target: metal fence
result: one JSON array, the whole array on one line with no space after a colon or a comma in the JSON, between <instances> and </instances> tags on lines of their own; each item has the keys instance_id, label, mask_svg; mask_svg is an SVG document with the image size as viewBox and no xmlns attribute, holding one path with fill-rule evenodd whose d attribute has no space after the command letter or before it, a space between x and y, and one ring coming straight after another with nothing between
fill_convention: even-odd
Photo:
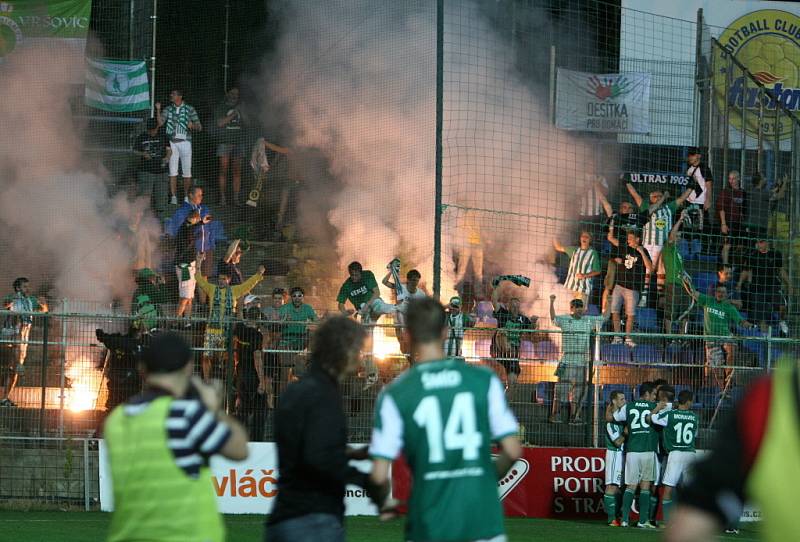
<instances>
[{"instance_id":1,"label":"metal fence","mask_svg":"<svg viewBox=\"0 0 800 542\"><path fill-rule=\"evenodd\" d=\"M496 324L491 317L478 317L475 327L464 329L459 355L468 363L481 364L495 370L508 387L507 395L524 428L524 441L532 445L598 446L599 415L611 391L622 390L631 399L640 383L662 378L678 389L693 389L707 423L725 411L753 378L771 369L782 356L800 353L800 341L761 334L757 331L740 329L738 335L727 338L698 334L664 335L643 331L631 335L636 346L615 343L619 336L607 330L593 334L583 365L584 374L578 390L556 376L561 356L562 333L546 323L515 335L511 345L499 346ZM19 380L9 399L17 406L0 408L0 429L4 435L47 437L91 437L98 436L106 411L141 390L141 381L137 368L138 346L146 343L151 335L129 332L127 314L36 314ZM304 372L308 359L309 333L287 337L285 322L235 320L224 327L224 341L210 348L205 341L205 319L159 318L155 328L176 330L187 338L195 353L195 372L205 378L219 378L225 390L226 410L246 422L255 440L272 439L272 411L285 386ZM410 365L397 340L404 332L401 327L388 323L373 325L364 349L362 369L343 384L344 407L349 417L351 441L362 442L370 437L373 404L379 390ZM22 339L8 334L0 342L6 377L19 365ZM242 346L243 331L249 328L262 340L258 358ZM581 424L569 424L568 403L583 393ZM715 355L725 367L710 369L707 363ZM264 376L264 386L258 391L259 373Z\"/></svg>"}]
</instances>

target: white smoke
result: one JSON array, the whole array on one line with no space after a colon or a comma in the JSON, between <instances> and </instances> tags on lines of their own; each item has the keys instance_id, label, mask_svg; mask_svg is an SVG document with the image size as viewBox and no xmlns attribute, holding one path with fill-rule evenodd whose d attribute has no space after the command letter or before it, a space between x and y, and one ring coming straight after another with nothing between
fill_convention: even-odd
<instances>
[{"instance_id":1,"label":"white smoke","mask_svg":"<svg viewBox=\"0 0 800 542\"><path fill-rule=\"evenodd\" d=\"M272 124L276 114L285 113L293 132L292 146L318 149L329 161L325 173L342 184L339 192L309 190L302 194L316 214L304 217L307 223L327 219L336 230L336 247L343 276L346 263L357 259L378 274L403 245L413 247L417 266L430 283L433 244L436 75L435 9L431 2L389 4L347 0L321 1L292 2L273 61L268 63L256 84L263 89L262 122ZM526 274L534 279L530 290L521 291L527 310L546 316L551 292L559 293L559 308L566 308L567 296L557 285L551 264L551 238L573 231L567 221L577 219L576 195L584 189L585 173L593 170L593 149L553 128L548 117L547 96L538 96L516 70L508 39L497 34L472 2L449 2L445 19L444 203L454 206L444 212L443 298L454 293L455 277L452 255L467 243L468 228L462 227L466 208L491 210L472 212L484 252L487 272ZM318 214L320 208L329 208L326 218ZM547 66L541 66L540 77L547 77Z\"/></svg>"},{"instance_id":2,"label":"white smoke","mask_svg":"<svg viewBox=\"0 0 800 542\"><path fill-rule=\"evenodd\" d=\"M144 210L147 202L130 200L124 193L112 199L108 194L108 174L100 167L89 168L81 155L81 135L73 120L68 101L74 97L70 84L76 73L83 73L82 59L50 47L38 47L14 52L0 70L0 125L4 127L0 138L0 247L3 251L4 265L0 278L9 289L14 276L25 276L31 279L33 290L48 297L68 298L98 302L98 306L107 305L115 298L127 299L133 287L130 271L136 260L136 236L142 243L158 236L158 227ZM132 234L130 226L138 220L137 235Z\"/></svg>"}]
</instances>

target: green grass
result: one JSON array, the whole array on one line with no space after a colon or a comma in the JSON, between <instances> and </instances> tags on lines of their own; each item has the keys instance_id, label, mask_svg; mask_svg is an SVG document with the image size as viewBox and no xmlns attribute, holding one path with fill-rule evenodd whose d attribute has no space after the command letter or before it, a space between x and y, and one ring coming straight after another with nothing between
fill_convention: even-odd
<instances>
[{"instance_id":1,"label":"green grass","mask_svg":"<svg viewBox=\"0 0 800 542\"><path fill-rule=\"evenodd\" d=\"M99 541L104 539L111 515L99 512L67 512L49 511L21 512L0 510L0 522L3 540L33 542L76 542ZM512 518L505 521L510 542L537 540L549 540L561 542L640 542L654 542L661 539L658 532L634 529L610 528L600 522ZM383 523L374 518L359 517L347 519L347 540L357 542L403 541L403 524L401 520ZM263 516L249 515L225 516L228 534L227 540L233 542L263 540ZM749 529L736 536L722 536L721 539L742 542L757 541L756 531Z\"/></svg>"}]
</instances>

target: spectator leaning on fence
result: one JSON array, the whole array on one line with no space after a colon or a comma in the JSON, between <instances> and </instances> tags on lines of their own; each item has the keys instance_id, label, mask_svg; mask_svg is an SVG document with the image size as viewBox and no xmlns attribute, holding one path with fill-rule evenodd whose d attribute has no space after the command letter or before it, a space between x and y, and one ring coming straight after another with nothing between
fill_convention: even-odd
<instances>
[{"instance_id":1,"label":"spectator leaning on fence","mask_svg":"<svg viewBox=\"0 0 800 542\"><path fill-rule=\"evenodd\" d=\"M573 292L573 296L582 300L585 305L589 303L589 299L592 292L592 279L601 274L600 256L595 249L591 247L593 237L589 231L581 231L580 236L580 243L579 247L571 246L565 246L553 239L553 247L559 252L567 254L570 258L567 276L564 284L565 288Z\"/></svg>"},{"instance_id":2,"label":"spectator leaning on fence","mask_svg":"<svg viewBox=\"0 0 800 542\"><path fill-rule=\"evenodd\" d=\"M2 339L14 341L15 354L6 368L5 383L5 392L3 397L0 401L0 406L16 406L10 398L20 375L24 374L24 364L26 360L30 332L34 322L33 314L23 314L19 316L7 316L3 328ZM12 284L14 293L6 297L3 302L3 308L8 311L26 313L40 312L45 313L49 310L46 302L31 294L29 279L19 276Z\"/></svg>"},{"instance_id":3,"label":"spectator leaning on fence","mask_svg":"<svg viewBox=\"0 0 800 542\"><path fill-rule=\"evenodd\" d=\"M246 429L222 411L220 392L193 376L193 356L189 345L175 333L163 333L154 338L142 354L144 391L116 408L107 419L104 430L113 489L114 510L107 539L111 542L139 540L179 540L189 542L221 542L225 539L224 524L217 507L217 500L208 463L211 456L217 454L233 460L244 460L248 455Z\"/></svg>"},{"instance_id":4,"label":"spectator leaning on fence","mask_svg":"<svg viewBox=\"0 0 800 542\"><path fill-rule=\"evenodd\" d=\"M570 424L583 424L582 413L583 403L587 388L587 372L592 354L591 333L598 330L604 320L602 316L585 316L585 305L581 299L572 299L570 303L570 315L556 315L555 305L556 295L550 295L550 321L561 330L562 355L555 374L559 380L554 389L554 395L551 414L549 419L550 423L561 423L560 407L562 398L568 398L570 403Z\"/></svg>"},{"instance_id":5,"label":"spectator leaning on fence","mask_svg":"<svg viewBox=\"0 0 800 542\"><path fill-rule=\"evenodd\" d=\"M505 276L496 278L492 281L493 289L491 298L494 311L493 315L496 320L498 328L493 337L491 347L491 353L504 368L507 376L507 392L512 398L518 378L521 373L520 360L520 352L521 342L524 337L528 337L532 330L536 328L536 318L530 318L521 313L521 299L514 294L509 298L507 303L500 302L501 286L500 278L517 285L526 283L521 281L522 277L511 275L508 280Z\"/></svg>"},{"instance_id":6,"label":"spectator leaning on fence","mask_svg":"<svg viewBox=\"0 0 800 542\"><path fill-rule=\"evenodd\" d=\"M230 329L231 319L235 316L237 307L237 300L251 291L263 278L266 269L263 265L259 266L257 272L241 285L235 286L230 285L231 273L228 269L228 264L221 262L216 285L211 284L199 271L196 276L197 284L207 294L209 301L209 314L205 332L202 370L204 379L208 380L212 378L212 369L217 372L214 376L221 376L224 368L220 362L226 349L226 330Z\"/></svg>"},{"instance_id":7,"label":"spectator leaning on fence","mask_svg":"<svg viewBox=\"0 0 800 542\"><path fill-rule=\"evenodd\" d=\"M776 312L779 316L779 326L782 333L788 335L788 325L784 319L785 307L783 294L791 296L794 292L784 265L782 252L771 249L769 241L762 237L756 243L756 250L750 253L739 279L739 289L745 281L749 283L746 308L750 319L758 324L763 332L767 332Z\"/></svg>"},{"instance_id":8,"label":"spectator leaning on fence","mask_svg":"<svg viewBox=\"0 0 800 542\"><path fill-rule=\"evenodd\" d=\"M652 270L652 262L647 251L640 243L640 234L635 230L629 230L626 235L626 242L624 247L616 237L613 230L609 230L608 240L616 249L612 255L616 260L618 272L617 273L616 284L612 293L611 311L614 333L621 333L621 319L620 312L624 303L626 319L624 343L632 348L636 345L630 335L633 331L636 312L640 293L644 285L646 273ZM613 343L623 343L622 337L618 335L613 338Z\"/></svg>"},{"instance_id":9,"label":"spectator leaning on fence","mask_svg":"<svg viewBox=\"0 0 800 542\"><path fill-rule=\"evenodd\" d=\"M234 205L238 206L243 203L240 196L241 186L241 173L245 142L244 137L243 115L240 109L239 98L239 88L233 87L227 91L225 98L221 104L216 108L214 117L218 133L217 157L219 158L219 172L218 179L220 198L220 205L227 206L227 180L229 165L232 172L232 191Z\"/></svg>"},{"instance_id":10,"label":"spectator leaning on fence","mask_svg":"<svg viewBox=\"0 0 800 542\"><path fill-rule=\"evenodd\" d=\"M727 288L721 284L717 286L714 297L699 293L688 280L685 285L691 296L704 311L704 334L713 337L731 337L731 325L738 325L749 329L752 324L743 318L736 308L727 300ZM724 373L726 379L731 375L731 368L735 362L736 344L731 340L717 338L705 340L706 358L706 379L712 378L716 385L720 386L725 382L717 368L728 366Z\"/></svg>"},{"instance_id":11,"label":"spectator leaning on fence","mask_svg":"<svg viewBox=\"0 0 800 542\"><path fill-rule=\"evenodd\" d=\"M251 322L237 321L233 328L233 335L236 358L235 378L237 394L237 417L248 429L251 441L262 441L264 437L267 409L273 407L271 384L265 374L262 349L264 342L264 338L260 330L251 323L259 319L260 313L258 307L252 307L245 311L245 317Z\"/></svg>"},{"instance_id":12,"label":"spectator leaning on fence","mask_svg":"<svg viewBox=\"0 0 800 542\"><path fill-rule=\"evenodd\" d=\"M460 297L454 296L449 301L447 308L447 327L448 331L444 346L445 357L461 357L463 340L466 329L475 326L476 320L474 316L464 312L462 305L462 301Z\"/></svg>"},{"instance_id":13,"label":"spectator leaning on fence","mask_svg":"<svg viewBox=\"0 0 800 542\"><path fill-rule=\"evenodd\" d=\"M188 193L191 185L192 151L192 132L203 130L197 113L193 107L183 101L183 92L179 90L172 90L170 94L171 104L163 110L159 101L155 104L159 127L165 125L165 131L170 142L171 154L169 162L169 174L171 198L170 203L174 205L178 205L177 194L177 176L180 163L183 180L184 195L188 202Z\"/></svg>"},{"instance_id":14,"label":"spectator leaning on fence","mask_svg":"<svg viewBox=\"0 0 800 542\"><path fill-rule=\"evenodd\" d=\"M282 305L278 310L279 319L284 323L281 334L281 339L278 345L278 349L284 351L279 354L281 373L279 386L282 391L292 379L298 379L301 374L305 372L305 359L301 352L307 348L310 337L310 324L317 321L317 316L312 306L304 302L304 289L296 285L290 291L290 303Z\"/></svg>"},{"instance_id":15,"label":"spectator leaning on fence","mask_svg":"<svg viewBox=\"0 0 800 542\"><path fill-rule=\"evenodd\" d=\"M132 296L131 313L138 328L146 332L158 327L161 314L161 305L167 301L168 294L162 277L149 268L145 268L138 271L136 281L137 287Z\"/></svg>"},{"instance_id":16,"label":"spectator leaning on fence","mask_svg":"<svg viewBox=\"0 0 800 542\"><path fill-rule=\"evenodd\" d=\"M160 131L157 118L150 118L145 123L145 131L140 134L135 141L133 148L133 153L140 158L137 174L138 180L138 195L153 199L153 207L158 215L162 216L167 211L167 165L170 160L172 152L169 141L164 133Z\"/></svg>"}]
</instances>

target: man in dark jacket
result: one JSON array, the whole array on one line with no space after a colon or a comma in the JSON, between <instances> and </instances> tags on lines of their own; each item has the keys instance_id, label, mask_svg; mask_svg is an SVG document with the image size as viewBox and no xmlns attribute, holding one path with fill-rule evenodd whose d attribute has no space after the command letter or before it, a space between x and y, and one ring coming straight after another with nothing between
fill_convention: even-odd
<instances>
[{"instance_id":1,"label":"man in dark jacket","mask_svg":"<svg viewBox=\"0 0 800 542\"><path fill-rule=\"evenodd\" d=\"M368 476L347 464L349 459L366 458L365 450L348 450L346 419L343 409L340 384L344 377L356 370L366 333L362 326L342 315L326 320L317 330L312 340L311 365L303 379L290 385L281 396L276 414L276 439L278 450L280 475L276 505L267 522L268 541L280 541L314 540L320 542L345 541L343 521L345 484L352 483L365 487L376 502L381 502L386 495L378 495L368 484Z\"/></svg>"}]
</instances>

